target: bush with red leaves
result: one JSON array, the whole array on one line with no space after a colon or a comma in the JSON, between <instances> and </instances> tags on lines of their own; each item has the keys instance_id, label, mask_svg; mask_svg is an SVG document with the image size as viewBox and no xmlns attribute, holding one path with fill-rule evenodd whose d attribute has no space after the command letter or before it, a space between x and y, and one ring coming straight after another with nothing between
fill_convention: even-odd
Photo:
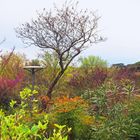
<instances>
[{"instance_id":1,"label":"bush with red leaves","mask_svg":"<svg viewBox=\"0 0 140 140\"><path fill-rule=\"evenodd\" d=\"M14 78L16 79L11 79L1 76L0 79L0 106L7 106L8 104L12 97L13 98L14 98L17 88L19 88L21 82L22 82L24 75L23 71L20 71L22 72L18 73L16 77Z\"/></svg>"},{"instance_id":2,"label":"bush with red leaves","mask_svg":"<svg viewBox=\"0 0 140 140\"><path fill-rule=\"evenodd\" d=\"M94 68L96 69L92 69L88 71L82 71L78 70L73 73L73 75L68 84L72 87L72 88L81 90L86 89L92 89L96 88L102 84L103 84L107 77L107 69L101 68Z\"/></svg>"},{"instance_id":3,"label":"bush with red leaves","mask_svg":"<svg viewBox=\"0 0 140 140\"><path fill-rule=\"evenodd\" d=\"M127 68L123 68L125 69L119 69L117 72L117 74L116 72L114 76L113 74L113 79L117 81L119 81L123 79L128 79L134 81L135 81L136 77L135 72L134 70Z\"/></svg>"}]
</instances>

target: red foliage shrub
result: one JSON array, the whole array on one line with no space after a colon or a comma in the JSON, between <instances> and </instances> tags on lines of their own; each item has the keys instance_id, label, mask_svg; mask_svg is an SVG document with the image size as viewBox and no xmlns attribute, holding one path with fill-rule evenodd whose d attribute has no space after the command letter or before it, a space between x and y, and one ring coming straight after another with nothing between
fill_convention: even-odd
<instances>
[{"instance_id":1,"label":"red foliage shrub","mask_svg":"<svg viewBox=\"0 0 140 140\"><path fill-rule=\"evenodd\" d=\"M11 79L4 77L0 77L0 90L9 88L10 89L14 87L20 82L21 82L23 78L23 74L21 71L16 77L15 79Z\"/></svg>"},{"instance_id":2,"label":"red foliage shrub","mask_svg":"<svg viewBox=\"0 0 140 140\"><path fill-rule=\"evenodd\" d=\"M122 68L124 69L119 69L117 72L117 74L116 72L114 76L113 74L113 79L117 81L119 81L123 79L128 79L134 81L135 81L136 78L135 71L131 69L127 68Z\"/></svg>"},{"instance_id":3,"label":"red foliage shrub","mask_svg":"<svg viewBox=\"0 0 140 140\"><path fill-rule=\"evenodd\" d=\"M9 102L11 98L16 98L18 97L18 93L21 88L21 83L23 80L24 76L24 72L22 67L23 67L24 58L22 55L14 54L14 49L10 52L5 54L1 54L0 57L0 105L4 105L4 106L8 105Z\"/></svg>"},{"instance_id":4,"label":"red foliage shrub","mask_svg":"<svg viewBox=\"0 0 140 140\"><path fill-rule=\"evenodd\" d=\"M14 79L12 79L2 76L0 78L0 105L7 105L7 104L14 95L16 91L15 92L16 88L19 88L21 82L22 82L24 75L23 71L21 71L21 73L20 71Z\"/></svg>"},{"instance_id":5,"label":"red foliage shrub","mask_svg":"<svg viewBox=\"0 0 140 140\"><path fill-rule=\"evenodd\" d=\"M73 88L78 89L83 89L90 88L92 89L97 87L104 83L104 82L107 77L107 70L102 68L96 68L93 70L94 69L87 71L75 71L73 74L73 75L68 84Z\"/></svg>"}]
</instances>

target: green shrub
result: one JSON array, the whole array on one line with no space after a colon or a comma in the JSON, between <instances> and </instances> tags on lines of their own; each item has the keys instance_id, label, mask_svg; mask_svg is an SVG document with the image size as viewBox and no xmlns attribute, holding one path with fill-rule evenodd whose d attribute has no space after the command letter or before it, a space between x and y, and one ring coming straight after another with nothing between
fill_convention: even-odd
<instances>
[{"instance_id":1,"label":"green shrub","mask_svg":"<svg viewBox=\"0 0 140 140\"><path fill-rule=\"evenodd\" d=\"M13 112L10 114L4 113L3 110L0 110L0 137L4 140L49 140L67 140L67 134L70 130L71 129L67 129L65 125L62 126L54 124L56 125L53 126L57 127L53 130L52 135L52 136L49 135L47 131L48 127L48 116L46 113L40 112L39 113L38 106L38 100L35 99L36 94L38 94L38 92L36 90L32 91L30 89L26 88L24 90L20 92L21 101L21 105L17 105L17 102L12 100L10 103L10 106L12 110L11 112ZM15 109L15 105L19 107L17 107Z\"/></svg>"},{"instance_id":2,"label":"green shrub","mask_svg":"<svg viewBox=\"0 0 140 140\"><path fill-rule=\"evenodd\" d=\"M120 96L117 89L116 85L103 85L97 89L93 91L86 91L84 95L83 93L83 98L84 98L90 102L91 108L90 110L93 116L94 114L95 118L95 122L92 126L91 132L92 134L91 139L100 140L104 139L105 140L127 140L139 137L139 133L140 127L139 128L140 119L139 115L140 109L140 101L139 103L134 100L134 96L132 93L134 92L133 85L130 85L130 83L125 84L127 85L123 85L124 92L125 98L118 100L118 96ZM114 99L114 103L110 104L110 100ZM110 94L111 90L113 92Z\"/></svg>"}]
</instances>

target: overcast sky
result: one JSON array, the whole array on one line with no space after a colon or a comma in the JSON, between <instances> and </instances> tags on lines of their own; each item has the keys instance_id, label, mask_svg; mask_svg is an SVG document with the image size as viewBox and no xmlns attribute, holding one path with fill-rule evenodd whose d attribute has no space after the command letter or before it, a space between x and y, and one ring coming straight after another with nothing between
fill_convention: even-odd
<instances>
[{"instance_id":1,"label":"overcast sky","mask_svg":"<svg viewBox=\"0 0 140 140\"><path fill-rule=\"evenodd\" d=\"M87 9L91 10L96 11L101 18L99 22L99 29L101 35L108 38L106 42L99 43L92 46L81 54L84 56L93 55L99 56L107 61L111 64L115 63L119 63L121 62L126 64L135 62L140 61L140 4L140 0L79 0L79 9ZM36 11L40 11L44 8L49 9L53 9L54 2L59 8L63 4L65 0L0 0L0 37L1 41L5 36L6 40L0 47L2 51L10 50L14 46L16 47L16 51L26 54L28 58L36 58L38 50L36 47L25 47L21 40L17 38L14 29L19 25L26 22L31 20L32 18L36 16Z\"/></svg>"}]
</instances>

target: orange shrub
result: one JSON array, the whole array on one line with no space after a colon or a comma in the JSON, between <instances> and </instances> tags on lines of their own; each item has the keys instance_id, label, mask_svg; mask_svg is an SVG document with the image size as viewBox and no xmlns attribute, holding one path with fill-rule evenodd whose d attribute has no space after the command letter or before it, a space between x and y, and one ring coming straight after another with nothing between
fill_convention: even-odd
<instances>
[{"instance_id":1,"label":"orange shrub","mask_svg":"<svg viewBox=\"0 0 140 140\"><path fill-rule=\"evenodd\" d=\"M55 99L54 104L56 112L62 113L65 112L69 112L79 108L79 109L82 108L83 108L83 109L88 107L88 104L81 98L77 96L73 98L69 98L65 96L61 97L59 97Z\"/></svg>"},{"instance_id":2,"label":"orange shrub","mask_svg":"<svg viewBox=\"0 0 140 140\"><path fill-rule=\"evenodd\" d=\"M54 100L54 105L52 109L52 114L55 119L54 121L57 121L54 123L63 124L64 124L69 127L73 129L72 130L69 136L69 137L73 138L82 139L88 139L85 134L86 132L87 134L90 129L90 128L95 121L93 116L90 116L88 112L88 107L89 107L87 102L83 99L82 98L77 96L72 98L69 98L65 96L61 96L63 97L59 97Z\"/></svg>"}]
</instances>

